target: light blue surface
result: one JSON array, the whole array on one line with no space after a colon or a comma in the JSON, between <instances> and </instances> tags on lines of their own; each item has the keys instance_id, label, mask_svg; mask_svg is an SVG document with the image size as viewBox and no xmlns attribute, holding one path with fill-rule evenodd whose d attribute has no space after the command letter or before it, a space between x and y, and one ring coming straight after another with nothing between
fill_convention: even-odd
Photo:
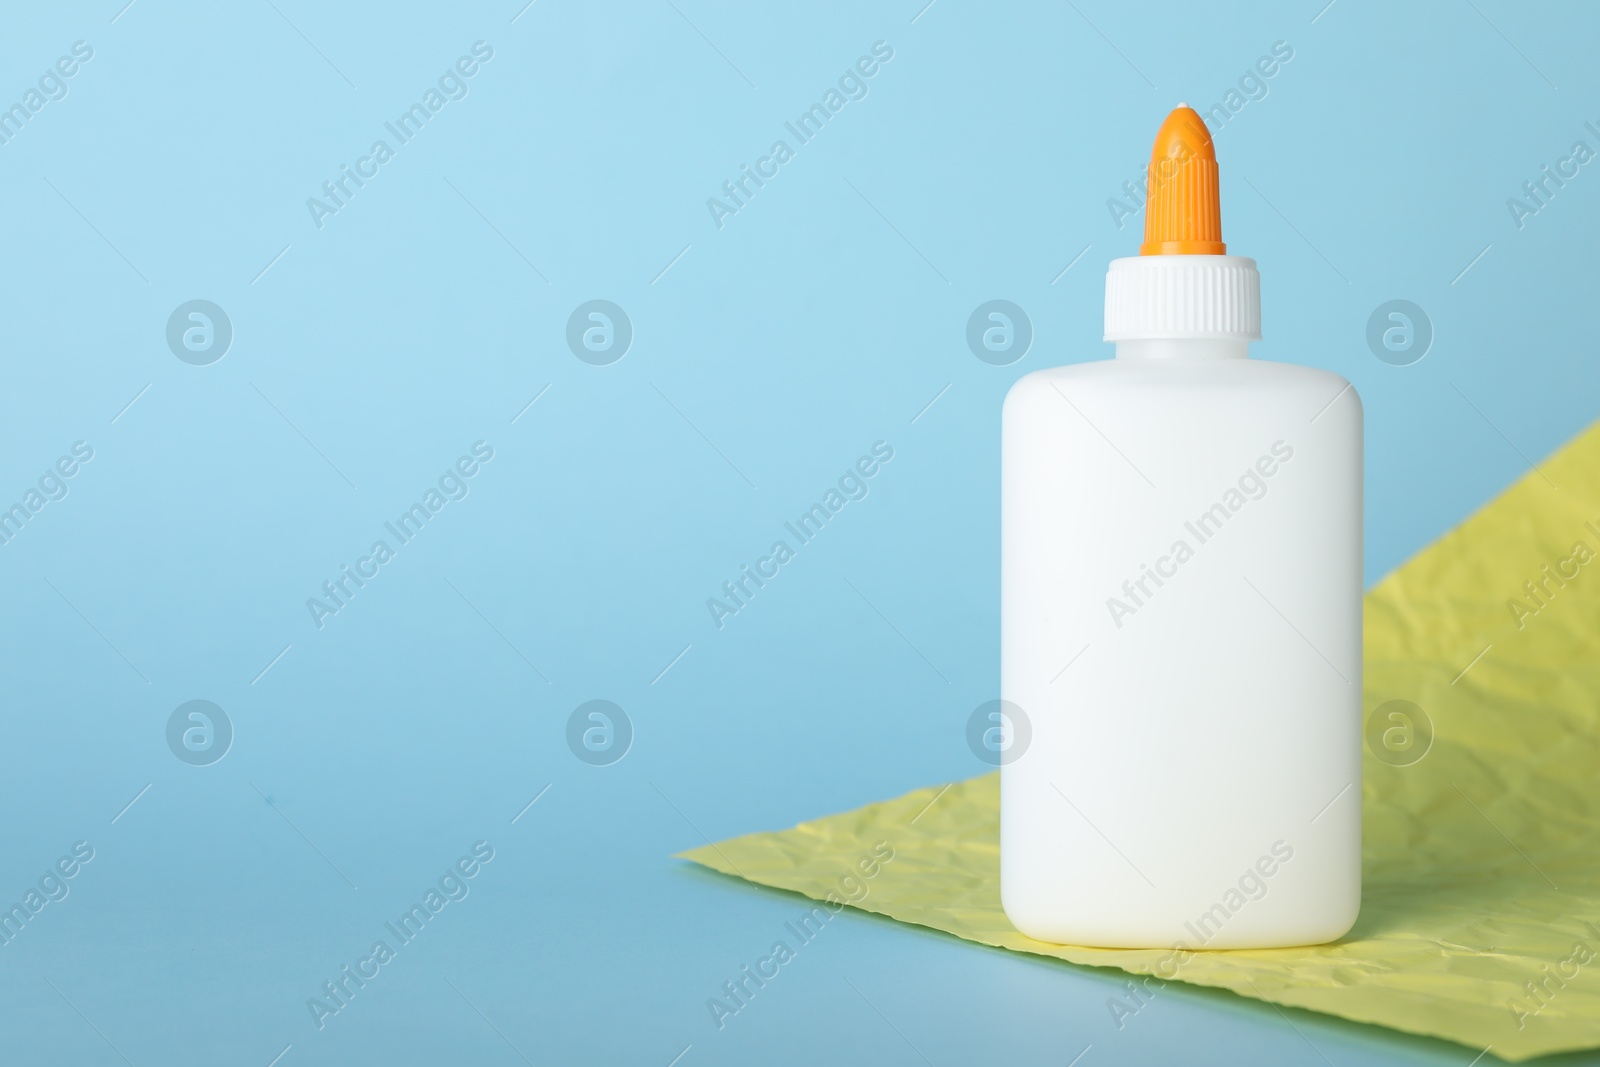
<instances>
[{"instance_id":1,"label":"light blue surface","mask_svg":"<svg viewBox=\"0 0 1600 1067\"><path fill-rule=\"evenodd\" d=\"M0 552L6 752L0 898L15 900L80 839L95 855L0 953L0 1059L33 1065L434 1063L1014 1063L1244 1062L1465 1064L1476 1051L1172 985L1119 1032L1106 1008L1122 977L993 951L856 913L841 916L721 1031L705 1002L782 936L800 901L693 870L668 855L713 839L797 821L983 770L962 739L967 714L997 686L997 421L1001 396L1020 373L1110 354L1099 340L1104 263L1136 248L1140 219L1118 231L1107 208L1176 101L1211 106L1280 40L1294 54L1217 134L1229 248L1261 263L1266 338L1255 354L1334 369L1361 390L1368 424L1367 578L1376 581L1596 418L1594 300L1600 164L1590 163L1519 229L1505 202L1600 123L1592 9L1505 3L1161 5L713 5L702 2L344 5L105 3L12 8L0 37L0 106L23 95L78 40L94 54L0 149L0 498L9 505L80 440L94 455ZM894 458L720 630L705 604L880 440ZM495 852L452 901L319 1031L307 1004L479 840ZM320 630L306 605L479 440L494 458ZM479 40L494 56L319 229L306 205ZM625 708L637 736L621 763L588 766L567 749L567 716L591 698ZM1436 331L1426 359L1391 367L1366 347L1367 316L1391 298L1419 303ZM224 359L202 367L176 359L164 336L173 309L198 298L223 307L235 333ZM220 705L237 733L224 760L197 768L168 750L168 716L194 698ZM1035 336L1022 360L997 368L968 350L967 315L992 298L1025 308ZM636 334L620 362L591 366L566 346L568 315L594 298L624 307ZM880 40L894 53L812 141L798 146L785 129ZM719 229L705 203L783 138L794 156Z\"/></svg>"}]
</instances>

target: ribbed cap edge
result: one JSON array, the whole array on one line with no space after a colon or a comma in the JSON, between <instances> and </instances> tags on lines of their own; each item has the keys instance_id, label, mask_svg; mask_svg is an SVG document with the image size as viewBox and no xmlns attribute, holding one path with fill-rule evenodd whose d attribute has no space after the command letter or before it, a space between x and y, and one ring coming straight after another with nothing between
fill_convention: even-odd
<instances>
[{"instance_id":1,"label":"ribbed cap edge","mask_svg":"<svg viewBox=\"0 0 1600 1067\"><path fill-rule=\"evenodd\" d=\"M1114 259L1110 264L1105 288L1105 341L1196 338L1230 338L1260 340L1260 281L1254 260L1247 257L1220 255L1151 255Z\"/></svg>"}]
</instances>

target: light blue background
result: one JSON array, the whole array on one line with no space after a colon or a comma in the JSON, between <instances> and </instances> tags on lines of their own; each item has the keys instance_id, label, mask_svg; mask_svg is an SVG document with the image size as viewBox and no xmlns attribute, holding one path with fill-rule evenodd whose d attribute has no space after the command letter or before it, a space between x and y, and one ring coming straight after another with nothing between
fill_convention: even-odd
<instances>
[{"instance_id":1,"label":"light blue background","mask_svg":"<svg viewBox=\"0 0 1600 1067\"><path fill-rule=\"evenodd\" d=\"M1217 135L1229 247L1262 264L1265 338L1256 355L1330 368L1354 381L1367 406L1367 579L1373 582L1494 495L1596 417L1594 293L1600 174L1591 163L1519 230L1505 202L1600 120L1592 8L1485 0L1427 3L1075 4L577 4L345 5L105 1L8 9L0 39L0 104L16 100L79 39L95 56L0 152L0 498L9 505L79 439L95 457L0 553L6 770L0 785L0 898L11 902L78 839L97 855L0 955L0 1032L7 1062L54 1064L615 1063L1068 1063L1216 1062L1465 1064L1475 1051L1174 984L1119 1032L1105 1007L1124 977L992 951L862 914L843 914L720 1032L704 1003L779 938L801 901L689 868L670 853L980 772L963 725L997 687L997 419L1003 392L1023 372L1110 355L1099 339L1104 263L1136 249L1139 220L1118 231L1106 207L1178 100L1211 106L1278 40L1295 55ZM896 453L857 501L719 632L704 604L879 439ZM320 631L305 602L479 439L496 450L469 488ZM305 1004L478 839L496 856L428 929L319 1032ZM495 58L321 230L304 204L480 39ZM705 205L878 40L895 51L868 87L720 230ZM638 735L621 763L591 768L566 748L567 715L593 697L625 707ZM203 368L175 359L163 336L172 309L199 297L223 306L236 333L225 359ZM221 763L192 768L166 748L168 714L196 697L222 705L238 734ZM1392 297L1425 307L1437 336L1421 363L1393 368L1366 348L1367 316ZM994 368L966 348L967 315L993 297L1027 309L1036 339L1020 363ZM637 336L620 363L591 367L565 346L568 314L596 297L625 307Z\"/></svg>"}]
</instances>

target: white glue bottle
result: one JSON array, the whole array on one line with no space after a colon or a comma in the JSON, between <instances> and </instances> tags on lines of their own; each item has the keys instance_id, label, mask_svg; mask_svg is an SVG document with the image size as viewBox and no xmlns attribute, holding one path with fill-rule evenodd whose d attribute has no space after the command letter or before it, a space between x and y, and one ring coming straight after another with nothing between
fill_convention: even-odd
<instances>
[{"instance_id":1,"label":"white glue bottle","mask_svg":"<svg viewBox=\"0 0 1600 1067\"><path fill-rule=\"evenodd\" d=\"M1003 908L1019 931L1042 941L1104 947L1251 948L1307 945L1339 939L1354 923L1360 903L1362 583L1362 408L1349 382L1326 371L1247 358L1249 341L1260 339L1259 277L1254 260L1224 254L1213 142L1200 116L1182 104L1167 117L1154 145L1142 255L1111 261L1106 287L1105 340L1116 343L1115 359L1032 372L1009 390L1002 417L1002 697L1008 746L1001 758L1001 865Z\"/></svg>"}]
</instances>

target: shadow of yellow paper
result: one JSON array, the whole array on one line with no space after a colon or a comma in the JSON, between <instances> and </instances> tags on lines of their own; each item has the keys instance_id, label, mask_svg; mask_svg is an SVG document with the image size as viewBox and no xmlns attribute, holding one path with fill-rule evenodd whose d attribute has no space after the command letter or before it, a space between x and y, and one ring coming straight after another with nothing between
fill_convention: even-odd
<instances>
[{"instance_id":1,"label":"shadow of yellow paper","mask_svg":"<svg viewBox=\"0 0 1600 1067\"><path fill-rule=\"evenodd\" d=\"M841 882L880 841L895 849L853 906L992 946L1227 989L1238 994L1454 1041L1511 1060L1600 1046L1600 424L1594 425L1475 515L1380 582L1366 597L1364 706L1369 717L1364 775L1364 902L1355 928L1341 942L1308 948L1196 952L1179 962L1169 950L1109 950L1047 944L1018 934L999 906L998 775L928 788L782 831L743 836L686 852L683 857L722 872L823 900L850 900ZM1394 699L1410 701L1424 713L1400 720L1372 712Z\"/></svg>"}]
</instances>

